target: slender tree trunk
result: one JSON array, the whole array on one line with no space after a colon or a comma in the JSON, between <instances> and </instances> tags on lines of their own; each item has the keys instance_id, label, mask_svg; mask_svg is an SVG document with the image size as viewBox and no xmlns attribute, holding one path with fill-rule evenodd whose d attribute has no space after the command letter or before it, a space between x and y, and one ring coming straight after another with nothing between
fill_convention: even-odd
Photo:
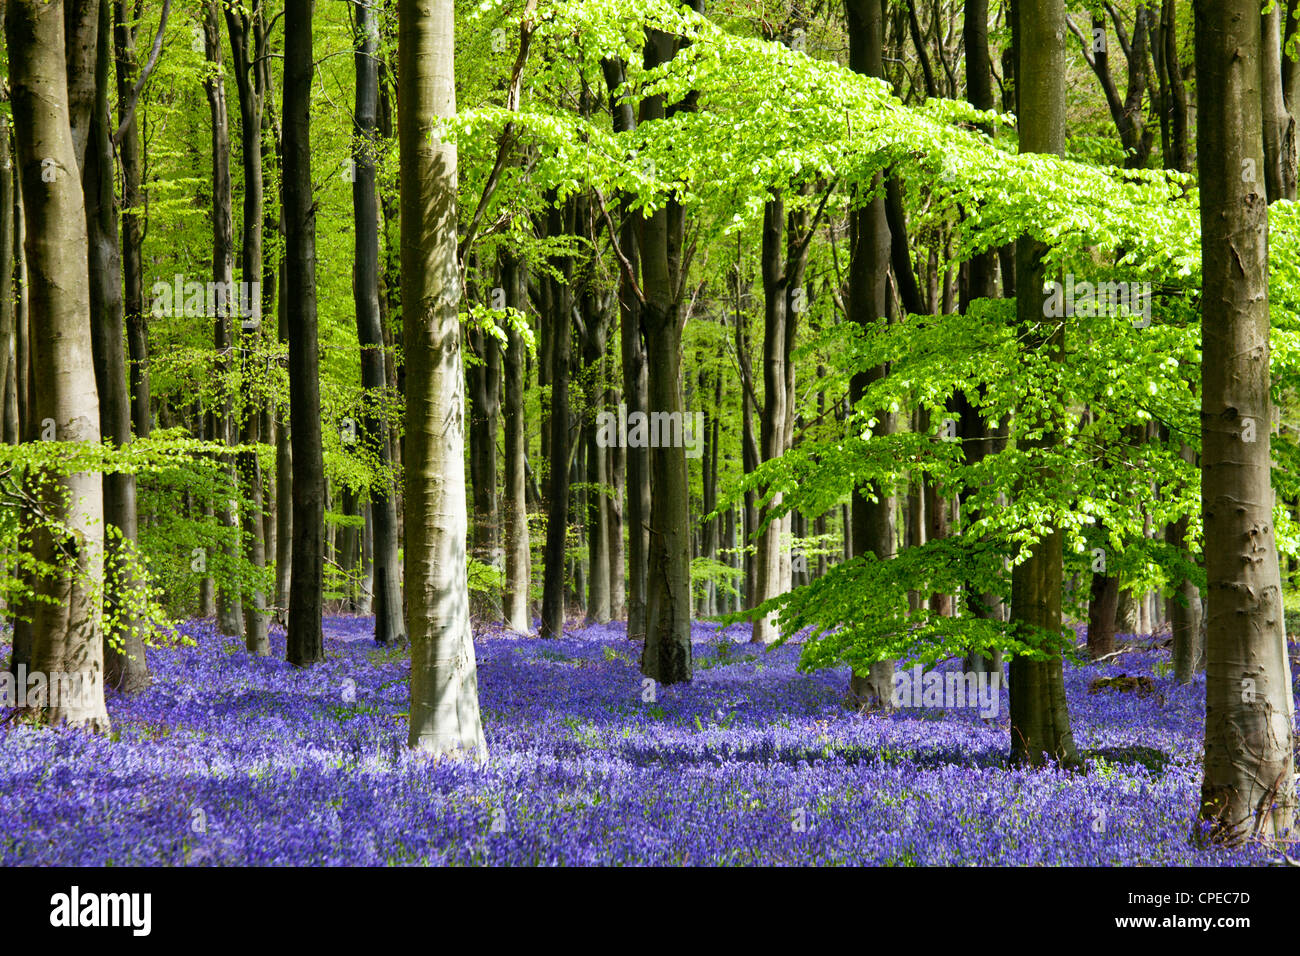
<instances>
[{"instance_id":1,"label":"slender tree trunk","mask_svg":"<svg viewBox=\"0 0 1300 956\"><path fill-rule=\"evenodd\" d=\"M241 246L241 280L245 285L238 297L242 347L239 353L245 377L257 374L256 346L262 339L262 296L253 283L261 283L263 272L264 195L262 162L263 99L262 72L254 62L258 52L255 40L262 16L260 0L255 0L247 14L235 7L226 8L225 14L232 55L232 69L238 95L243 179L243 208ZM263 480L259 455L254 451L240 453L236 462L248 503L241 516L245 557L258 576L266 565L266 548ZM257 656L270 656L266 593L254 585L243 597L245 649ZM240 444L254 446L263 440L261 409L252 401L240 408Z\"/></svg>"},{"instance_id":2,"label":"slender tree trunk","mask_svg":"<svg viewBox=\"0 0 1300 956\"><path fill-rule=\"evenodd\" d=\"M890 257L891 236L883 198L877 196L850 213L849 319L865 329L887 314L886 290ZM892 558L896 547L895 498L876 486L871 497L856 488L851 500L851 552L856 559L869 554L879 561ZM848 23L850 68L861 75L884 77L882 5L876 0L844 0ZM893 697L894 661L886 660L870 664L867 673L852 673L849 696L860 707L891 709ZM855 375L850 384L850 400L856 404L870 385L888 373L885 367L879 366ZM878 434L891 434L896 426L894 415L884 410L879 416Z\"/></svg>"},{"instance_id":3,"label":"slender tree trunk","mask_svg":"<svg viewBox=\"0 0 1300 956\"><path fill-rule=\"evenodd\" d=\"M501 353L496 337L472 326L466 331L469 345L478 360L467 369L469 393L469 462L474 510L471 553L475 559L485 565L492 565L498 553L500 520L497 481L497 443L501 382ZM495 620L500 610L493 592L475 591L471 595L475 617Z\"/></svg>"},{"instance_id":4,"label":"slender tree trunk","mask_svg":"<svg viewBox=\"0 0 1300 956\"><path fill-rule=\"evenodd\" d=\"M607 507L607 551L609 563L608 573L610 584L610 614L612 621L626 618L626 586L624 524L624 501L626 478L626 465L625 450L621 445L608 449L611 492ZM606 391L606 408L616 408L620 402L620 394L617 389L611 388Z\"/></svg>"},{"instance_id":5,"label":"slender tree trunk","mask_svg":"<svg viewBox=\"0 0 1300 956\"><path fill-rule=\"evenodd\" d=\"M1296 123L1284 95L1282 62L1283 58L1282 28L1284 11L1282 1L1278 0L1269 11L1261 14L1261 94L1264 154L1263 176L1269 203L1279 199L1295 200L1297 184Z\"/></svg>"},{"instance_id":6,"label":"slender tree trunk","mask_svg":"<svg viewBox=\"0 0 1300 956\"><path fill-rule=\"evenodd\" d=\"M353 193L355 241L354 296L366 413L362 418L362 443L377 465L377 478L370 490L372 516L375 640L379 646L394 646L406 643L402 604L398 529L391 468L389 426L383 409L389 402L387 362L380 309L379 238L379 211L377 195L378 106L379 96L378 53L379 40L377 11L374 0L361 0L356 7L356 85L355 114L357 138L354 150L355 175Z\"/></svg>"},{"instance_id":7,"label":"slender tree trunk","mask_svg":"<svg viewBox=\"0 0 1300 956\"><path fill-rule=\"evenodd\" d=\"M505 587L503 597L504 624L507 628L521 634L531 633L530 597L530 545L526 496L527 423L524 403L527 371L527 357L523 338L512 324L508 330L503 372L504 465L505 483L502 511L505 554ZM526 277L523 265L507 250L502 253L501 274L508 307L526 315Z\"/></svg>"},{"instance_id":8,"label":"slender tree trunk","mask_svg":"<svg viewBox=\"0 0 1300 956\"><path fill-rule=\"evenodd\" d=\"M735 331L735 347L742 380L741 397L741 431L743 472L747 477L758 468L758 442L753 431L754 400L753 396L754 378L751 365L746 318L741 308L741 295L738 261L736 274ZM753 551L747 547L743 558L744 584L741 606L748 611L757 606L757 564ZM758 523L758 507L756 492L750 488L743 493L743 542L752 543Z\"/></svg>"},{"instance_id":9,"label":"slender tree trunk","mask_svg":"<svg viewBox=\"0 0 1300 956\"><path fill-rule=\"evenodd\" d=\"M322 453L315 263L315 218L312 188L309 131L311 86L314 69L312 45L312 0L286 0L284 68L284 154L282 216L285 222L285 278L283 294L288 303L291 446L293 458L293 538L287 638L287 659L292 665L303 666L324 660L322 621L323 583L324 477ZM411 214L418 217L422 211L417 207Z\"/></svg>"},{"instance_id":10,"label":"slender tree trunk","mask_svg":"<svg viewBox=\"0 0 1300 956\"><path fill-rule=\"evenodd\" d=\"M17 390L16 363L17 359L16 320L17 305L14 293L14 280L16 272L15 247L17 232L15 220L17 210L14 161L11 138L11 127L7 116L0 115L0 380L4 389L5 444L16 444L19 439L17 423ZM11 414L15 421L10 423Z\"/></svg>"},{"instance_id":11,"label":"slender tree trunk","mask_svg":"<svg viewBox=\"0 0 1300 956\"><path fill-rule=\"evenodd\" d=\"M605 624L611 619L609 571L608 498L610 449L600 446L596 420L604 399L603 364L608 328L607 315L593 285L591 267L594 263L589 262L581 298L584 329L582 345L583 381L586 394L586 405L583 429L585 434L587 499L587 532L589 563L587 622ZM590 221L589 214L583 221Z\"/></svg>"},{"instance_id":12,"label":"slender tree trunk","mask_svg":"<svg viewBox=\"0 0 1300 956\"><path fill-rule=\"evenodd\" d=\"M786 207L778 195L765 204L762 237L762 274L764 290L764 336L763 371L764 405L760 421L760 452L763 463L783 456L785 449L787 401L786 384L786 325L788 320L787 275L782 257ZM780 587L782 519L772 520L757 538L756 573L754 603L755 607L778 595ZM770 644L778 638L776 614L769 614L752 621L751 643ZM782 501L778 493L771 501L759 509L760 526Z\"/></svg>"},{"instance_id":13,"label":"slender tree trunk","mask_svg":"<svg viewBox=\"0 0 1300 956\"><path fill-rule=\"evenodd\" d=\"M464 476L464 382L457 311L461 287L457 254L457 155L455 145L443 141L436 128L440 120L455 116L454 55L454 5L452 0L399 0L399 128L401 183L401 265L406 391L405 469L407 628L411 640L410 747L436 754L466 753L485 759L487 751L479 710L475 656L469 617L466 547L467 521Z\"/></svg>"},{"instance_id":14,"label":"slender tree trunk","mask_svg":"<svg viewBox=\"0 0 1300 956\"><path fill-rule=\"evenodd\" d=\"M1183 576L1176 584L1174 592L1168 603L1168 614L1171 625L1175 679L1181 684L1190 683L1201 661L1201 629L1202 603L1199 589L1189 577ZM1166 542L1190 559L1186 540L1189 523L1188 516L1166 525ZM1180 454L1186 462L1195 464L1195 452L1191 446L1185 443L1180 447Z\"/></svg>"},{"instance_id":15,"label":"slender tree trunk","mask_svg":"<svg viewBox=\"0 0 1300 956\"><path fill-rule=\"evenodd\" d=\"M1260 96L1259 5L1253 0L1195 0L1195 51L1200 107L1197 136L1200 175L1203 285L1202 494L1208 607L1205 751L1200 818L1211 825L1211 838L1232 843L1255 837L1272 840L1295 828L1294 706L1273 521L1270 446L1272 411L1269 368L1268 215L1262 180L1241 174L1264 163Z\"/></svg>"},{"instance_id":16,"label":"slender tree trunk","mask_svg":"<svg viewBox=\"0 0 1300 956\"><path fill-rule=\"evenodd\" d=\"M629 640L644 642L649 536L648 524L651 505L648 450L639 446L624 449L627 490L626 512L628 529L626 606ZM620 312L620 350L624 400L629 415L648 412L648 378L644 330L641 318L641 304L626 274L620 276L619 294ZM618 99L618 89L623 81L623 64L608 60L602 63L610 95L614 132L629 132L635 127L636 119L631 103ZM640 254L635 217L625 196L620 198L623 219L619 234L620 248L634 274L640 271Z\"/></svg>"},{"instance_id":17,"label":"slender tree trunk","mask_svg":"<svg viewBox=\"0 0 1300 956\"><path fill-rule=\"evenodd\" d=\"M64 43L64 3L12 0L5 10L17 160L25 207L34 425L41 431L52 425L56 442L100 442L99 405L93 369L85 205L71 129ZM64 527L57 538L50 526L32 523L21 543L32 559L57 570L35 579L35 599L30 605L30 670L69 676L81 683L81 694L46 695L40 717L49 724L65 723L104 733L110 728L103 693L104 668L101 626L104 547L102 477L94 471L55 476L37 491L44 512ZM69 542L77 543L69 557Z\"/></svg>"},{"instance_id":18,"label":"slender tree trunk","mask_svg":"<svg viewBox=\"0 0 1300 956\"><path fill-rule=\"evenodd\" d=\"M1065 695L1061 651L1062 535L1059 529L1049 527L1031 548L1029 558L1012 569L1011 621L1026 641L1041 644L1050 655L1045 661L1016 656L1010 666L1011 752L1013 762L1038 766L1051 759L1069 767L1080 763L1072 735ZM1063 154L1065 142L1065 29L1063 0L1020 0L1015 34L1021 153ZM1017 242L1016 285L1022 293L1017 300L1017 318L1024 329L1044 329L1044 246L1024 236ZM1064 347L1064 324L1024 337L1025 348L1045 349L1057 359ZM1020 441L1021 448L1048 447L1053 443L1051 422L1043 439Z\"/></svg>"},{"instance_id":19,"label":"slender tree trunk","mask_svg":"<svg viewBox=\"0 0 1300 956\"><path fill-rule=\"evenodd\" d=\"M216 284L214 327L215 368L220 390L216 408L210 415L211 438L218 444L234 445L235 437L228 377L233 341L231 309L234 271L233 204L230 171L230 139L221 50L221 23L216 0L208 0L205 6L204 34L208 64L212 72L205 82L212 127L212 174L213 280ZM240 548L239 511L236 500L237 486L234 458L229 455L221 455L221 468L226 487L216 506L217 519L224 530L223 550L226 558L226 573L217 585L217 613L219 629L223 634L243 636L243 613L239 590L228 585Z\"/></svg>"},{"instance_id":20,"label":"slender tree trunk","mask_svg":"<svg viewBox=\"0 0 1300 956\"><path fill-rule=\"evenodd\" d=\"M565 594L570 472L569 383L572 296L569 281L572 274L572 258L564 255L555 258L559 277L549 277L551 313L543 318L550 328L551 390L549 416L549 466L547 531L543 563L543 591L541 636L547 638L562 637L565 621ZM548 216L547 236L556 237L573 234L575 202L568 200L553 206Z\"/></svg>"},{"instance_id":21,"label":"slender tree trunk","mask_svg":"<svg viewBox=\"0 0 1300 956\"><path fill-rule=\"evenodd\" d=\"M143 258L144 218L141 211L144 201L142 186L144 169L136 115L133 111L123 128L117 150L122 176L121 257L124 284L124 307L128 346L132 425L135 437L147 437L151 429L149 359L147 317L143 296ZM127 0L113 0L116 71L119 123L137 77L135 46L136 26L130 21L134 17L127 9Z\"/></svg>"},{"instance_id":22,"label":"slender tree trunk","mask_svg":"<svg viewBox=\"0 0 1300 956\"><path fill-rule=\"evenodd\" d=\"M276 592L275 603L279 623L287 628L293 565L294 528L293 489L293 451L290 408L280 404L276 431L276 520L277 524L276 555ZM287 266L282 260L279 271L281 291L277 303L278 338L282 346L288 346L289 336L287 297L285 293Z\"/></svg>"},{"instance_id":23,"label":"slender tree trunk","mask_svg":"<svg viewBox=\"0 0 1300 956\"><path fill-rule=\"evenodd\" d=\"M100 401L100 434L121 448L131 442L131 417L124 349L125 338L120 256L114 188L114 163L111 143L109 97L111 47L110 12L107 0L98 3L95 73L96 92L82 177L86 205L92 345L95 377ZM106 618L104 633L105 680L109 685L130 694L148 684L142 617L146 597L137 562L138 529L135 475L121 472L103 475L104 519L107 531L104 556L104 607Z\"/></svg>"}]
</instances>

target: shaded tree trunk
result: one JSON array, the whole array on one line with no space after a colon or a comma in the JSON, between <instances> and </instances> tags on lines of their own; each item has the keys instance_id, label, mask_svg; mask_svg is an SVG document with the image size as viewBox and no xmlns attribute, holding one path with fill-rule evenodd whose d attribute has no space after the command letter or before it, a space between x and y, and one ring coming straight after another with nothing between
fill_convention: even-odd
<instances>
[{"instance_id":1,"label":"shaded tree trunk","mask_svg":"<svg viewBox=\"0 0 1300 956\"><path fill-rule=\"evenodd\" d=\"M549 324L550 378L551 390L548 429L550 434L547 531L543 563L543 593L540 637L549 638L562 637L565 621L565 591L570 472L569 381L572 295L569 281L572 274L572 257L556 256L555 267L560 276L546 279L550 286L550 313L542 320ZM571 235L574 227L575 205L572 199L553 205L548 215L547 237Z\"/></svg>"},{"instance_id":2,"label":"shaded tree trunk","mask_svg":"<svg viewBox=\"0 0 1300 956\"><path fill-rule=\"evenodd\" d=\"M1269 203L1281 199L1295 200L1297 184L1296 125L1284 93L1282 60L1284 56L1282 28L1284 11L1282 1L1278 0L1270 10L1261 14L1261 95L1264 153L1263 177Z\"/></svg>"},{"instance_id":3,"label":"shaded tree trunk","mask_svg":"<svg viewBox=\"0 0 1300 956\"><path fill-rule=\"evenodd\" d=\"M887 314L886 290L890 257L891 235L883 199L879 195L850 212L849 319L865 329ZM851 551L855 559L870 554L880 561L893 557L896 539L895 498L876 486L871 497L856 488L851 498ZM876 0L845 0L849 39L849 68L866 76L884 77L882 5ZM852 673L848 696L858 707L892 709L894 666L893 660L873 662L866 673ZM856 405L870 385L888 373L885 367L879 366L854 375L850 385L850 400ZM896 426L892 413L881 411L876 434L891 434Z\"/></svg>"},{"instance_id":4,"label":"shaded tree trunk","mask_svg":"<svg viewBox=\"0 0 1300 956\"><path fill-rule=\"evenodd\" d=\"M264 269L263 256L264 200L261 136L263 128L264 74L255 61L259 52L258 36L263 28L260 0L255 0L247 13L230 6L225 11L240 113L240 129L243 181L243 205L241 247L241 277L247 291L239 294L242 347L239 352L245 376L256 375L256 345L262 338L261 320L263 300L253 283L261 283ZM241 453L236 461L248 502L242 513L242 530L246 559L259 577L266 565L264 492L260 459L255 451ZM256 656L270 656L266 593L254 585L243 597L245 648ZM240 443L252 447L262 440L262 416L256 402L247 402L240 413Z\"/></svg>"},{"instance_id":5,"label":"shaded tree trunk","mask_svg":"<svg viewBox=\"0 0 1300 956\"><path fill-rule=\"evenodd\" d=\"M213 280L216 284L214 327L215 367L219 390L216 409L210 413L210 437L214 442L229 446L235 443L228 374L233 343L231 312L234 266L232 191L229 163L230 157L229 123L222 67L220 18L215 0L208 0L205 6L204 30L206 53L211 72L204 84L208 100L212 127L212 258ZM243 636L243 610L238 588L229 585L240 548L239 516L236 498L237 484L233 456L221 455L221 469L226 487L215 507L218 520L224 530L222 550L225 554L225 574L217 581L217 609L218 627L223 634Z\"/></svg>"},{"instance_id":6,"label":"shaded tree trunk","mask_svg":"<svg viewBox=\"0 0 1300 956\"><path fill-rule=\"evenodd\" d=\"M122 126L117 148L122 177L121 258L124 283L124 308L128 347L132 426L136 437L148 437L151 427L149 357L147 315L143 295L143 256L144 218L140 211L144 201L142 186L144 169L136 115L133 111ZM137 67L135 48L136 26L124 0L113 0L115 54L119 117L120 125L136 79Z\"/></svg>"},{"instance_id":7,"label":"shaded tree trunk","mask_svg":"<svg viewBox=\"0 0 1300 956\"><path fill-rule=\"evenodd\" d=\"M1014 763L1040 766L1050 759L1068 767L1080 764L1072 735L1066 701L1060 647L1063 574L1062 533L1049 526L1030 550L1029 558L1013 568L1010 620L1024 640L1038 644L1051 655L1045 661L1016 656L1010 666L1011 754ZM1015 26L1016 74L1019 109L1021 153L1063 154L1065 142L1064 0L1021 0ZM1064 324L1044 324L1044 246L1025 236L1018 240L1016 258L1017 320L1028 331L1024 348L1046 350L1058 360L1064 346ZM1047 421L1043 438L1019 442L1021 448L1048 447L1053 443L1053 423Z\"/></svg>"},{"instance_id":8,"label":"shaded tree trunk","mask_svg":"<svg viewBox=\"0 0 1300 956\"><path fill-rule=\"evenodd\" d=\"M500 414L501 352L496 338L477 327L467 327L467 337L471 351L478 359L467 368L469 395L469 462L474 510L471 553L475 559L485 565L493 565L498 554L500 521L497 481L497 437ZM492 592L476 591L471 594L474 615L484 619L496 619L499 611L496 597Z\"/></svg>"},{"instance_id":9,"label":"shaded tree trunk","mask_svg":"<svg viewBox=\"0 0 1300 956\"><path fill-rule=\"evenodd\" d=\"M120 447L130 444L132 438L130 403L124 349L124 318L111 137L109 99L111 44L111 22L108 1L98 3L95 73L96 90L82 175L86 207L92 349L100 412L100 434ZM142 617L147 596L137 562L138 528L135 474L118 472L103 475L104 525L116 529L106 535L104 557L104 655L106 683L126 693L136 692L148 684ZM0 274L8 285L7 272Z\"/></svg>"},{"instance_id":10,"label":"shaded tree trunk","mask_svg":"<svg viewBox=\"0 0 1300 956\"><path fill-rule=\"evenodd\" d=\"M388 373L380 306L379 221L377 187L379 76L378 52L379 38L378 16L374 0L361 0L356 7L356 84L355 113L357 140L354 150L355 175L353 193L355 239L354 296L366 413L362 418L362 443L377 464L379 476L370 489L372 526L374 639L379 646L394 646L406 643L402 604L398 528L391 469L389 426L384 410L389 402Z\"/></svg>"},{"instance_id":11,"label":"shaded tree trunk","mask_svg":"<svg viewBox=\"0 0 1300 956\"><path fill-rule=\"evenodd\" d=\"M648 450L651 497L646 607L646 635L640 664L643 675L665 685L689 681L692 675L690 563L689 484L684 446L679 442L666 448L663 441ZM681 388L681 336L685 318L681 303L683 263L682 252L685 214L679 203L670 200L668 206L638 220L643 294L642 323L646 344L648 412L668 414L667 421L684 421L684 405ZM662 95L647 97L641 104L641 121L655 121L695 109L695 95L689 92L683 100L667 109ZM648 68L667 62L676 54L680 41L659 31L648 31L644 61ZM690 7L701 13L701 0L692 0Z\"/></svg>"},{"instance_id":12,"label":"shaded tree trunk","mask_svg":"<svg viewBox=\"0 0 1300 956\"><path fill-rule=\"evenodd\" d=\"M645 448L629 447L624 450L627 489L626 510L628 530L626 604L629 640L644 642L649 538L648 524L651 505L648 452ZM628 274L621 274L619 288L620 320L620 350L624 400L629 415L648 411L648 376L644 332L641 319L641 302ZM619 61L605 60L602 65L610 94L614 132L626 132L635 128L636 119L632 104L618 99L617 92L623 81L624 67ZM640 255L635 216L626 197L620 197L622 220L619 232L619 247L633 275L640 271Z\"/></svg>"},{"instance_id":13,"label":"shaded tree trunk","mask_svg":"<svg viewBox=\"0 0 1300 956\"><path fill-rule=\"evenodd\" d=\"M309 130L311 85L314 67L312 45L312 0L286 0L284 70L284 151L282 216L285 223L285 278L282 295L288 303L290 419L293 466L292 492L293 524L292 559L287 634L287 660L301 667L324 660L322 625L324 518L325 489L322 453L316 289L315 216L312 190Z\"/></svg>"}]
</instances>

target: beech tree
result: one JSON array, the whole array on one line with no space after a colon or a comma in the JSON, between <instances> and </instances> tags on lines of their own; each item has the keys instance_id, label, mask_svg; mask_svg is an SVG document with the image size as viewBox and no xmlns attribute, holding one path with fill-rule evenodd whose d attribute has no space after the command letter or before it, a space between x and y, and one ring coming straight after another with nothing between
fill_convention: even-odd
<instances>
[{"instance_id":1,"label":"beech tree","mask_svg":"<svg viewBox=\"0 0 1300 956\"><path fill-rule=\"evenodd\" d=\"M465 393L457 310L462 286L457 253L457 149L445 139L441 122L455 116L454 57L454 4L449 0L399 0L398 72L400 87L398 120L401 167L401 263L404 341L406 361L405 544L406 624L411 643L409 746L436 754L461 752L486 757L486 746L479 711L475 655L470 626L467 575L467 505L464 476Z\"/></svg>"},{"instance_id":2,"label":"beech tree","mask_svg":"<svg viewBox=\"0 0 1300 956\"><path fill-rule=\"evenodd\" d=\"M356 6L356 140L353 151L353 196L356 255L354 267L354 300L367 414L362 419L362 442L376 464L380 478L371 488L373 538L375 641L382 646L404 643L397 512L389 476L391 465L389 426L383 412L384 398L388 393L387 358L381 321L379 275L379 212L377 194L379 55L379 30L377 16L372 0L362 0Z\"/></svg>"},{"instance_id":3,"label":"beech tree","mask_svg":"<svg viewBox=\"0 0 1300 956\"><path fill-rule=\"evenodd\" d=\"M850 214L850 255L848 285L848 304L851 320L864 329L887 317L886 291L890 259L891 234L883 196L876 195ZM880 482L872 488L852 490L851 529L846 538L853 556L871 555L878 560L887 560L896 548L896 501L889 487ZM848 27L850 68L866 76L884 77L882 6L874 0L845 0ZM861 705L888 709L892 700L894 666L892 661L880 661L870 664L867 673L854 672L850 680L850 696ZM859 402L869 385L888 373L882 365L855 374L850 385L850 401ZM896 416L887 409L876 414L879 434L888 435L897 428Z\"/></svg>"},{"instance_id":4,"label":"beech tree","mask_svg":"<svg viewBox=\"0 0 1300 956\"><path fill-rule=\"evenodd\" d=\"M1264 166L1259 9L1254 0L1195 0L1195 52L1200 98L1196 141L1201 178L1203 391L1201 397L1202 495L1207 583L1207 644L1205 750L1200 814L1215 839L1234 842L1253 837L1277 839L1295 828L1294 702L1282 607L1271 478L1271 438L1268 204L1262 172Z\"/></svg>"},{"instance_id":5,"label":"beech tree","mask_svg":"<svg viewBox=\"0 0 1300 956\"><path fill-rule=\"evenodd\" d=\"M1031 547L1029 555L1012 569L1011 622L1027 634L1029 643L1041 643L1046 660L1017 654L1010 664L1011 753L1014 760L1038 766L1049 758L1068 766L1080 763L1069 724L1059 640L1062 629L1061 606L1063 572L1062 539L1060 529L1048 527ZM1021 0L1014 15L1020 152L1063 154L1065 143L1064 0ZM1047 320L1043 243L1022 236L1016 251L1017 319L1025 331L1025 349L1045 349L1049 355L1059 355L1064 348L1065 322ZM1054 422L1042 422L1043 438L1020 440L1022 448L1048 447L1053 441Z\"/></svg>"},{"instance_id":6,"label":"beech tree","mask_svg":"<svg viewBox=\"0 0 1300 956\"><path fill-rule=\"evenodd\" d=\"M301 667L324 659L322 624L325 490L321 427L316 287L315 208L312 192L310 132L310 103L314 65L312 47L312 0L285 0L284 157L282 213L285 223L285 270L283 300L286 304L289 345L290 412L293 475L292 484L293 540L287 635L287 659Z\"/></svg>"},{"instance_id":7,"label":"beech tree","mask_svg":"<svg viewBox=\"0 0 1300 956\"><path fill-rule=\"evenodd\" d=\"M85 204L71 122L64 44L64 3L22 0L7 4L5 18L16 141L16 157L23 195L34 419L37 429L60 443L99 443L101 435L90 322L90 301ZM103 693L102 588L104 553L103 475L87 470L68 474L38 473L31 492L40 520L33 521L23 544L42 570L33 583L34 599L24 605L30 616L30 670L81 680L83 694L61 696L55 705L43 708L42 719L107 732L110 726Z\"/></svg>"}]
</instances>

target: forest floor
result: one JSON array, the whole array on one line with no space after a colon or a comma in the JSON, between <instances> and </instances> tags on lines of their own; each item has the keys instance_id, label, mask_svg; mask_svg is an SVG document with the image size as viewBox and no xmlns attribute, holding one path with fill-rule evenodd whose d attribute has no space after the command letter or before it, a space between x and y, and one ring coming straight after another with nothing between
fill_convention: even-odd
<instances>
[{"instance_id":1,"label":"forest floor","mask_svg":"<svg viewBox=\"0 0 1300 956\"><path fill-rule=\"evenodd\" d=\"M301 672L283 662L284 633L273 633L274 658L253 659L206 621L180 626L198 646L151 650L152 686L133 699L110 695L111 736L42 730L0 716L0 864L117 865L303 864L1091 864L1258 864L1278 861L1265 847L1201 851L1188 843L1199 789L1204 680L1178 687L1169 672L1169 652L1139 638L1114 663L1065 669L1075 739L1089 755L1087 774L1009 768L1006 691L992 720L973 710L912 709L886 716L855 713L842 705L848 670L799 674L795 643L764 652L745 643L747 629L695 625L696 678L689 686L657 687L650 702L621 623L575 630L563 640L545 641L476 630L480 696L490 759L484 767L429 759L406 750L407 667L399 654L374 647L367 618L334 617L326 620L327 663ZM1151 691L1087 691L1095 677L1149 677Z\"/></svg>"}]
</instances>

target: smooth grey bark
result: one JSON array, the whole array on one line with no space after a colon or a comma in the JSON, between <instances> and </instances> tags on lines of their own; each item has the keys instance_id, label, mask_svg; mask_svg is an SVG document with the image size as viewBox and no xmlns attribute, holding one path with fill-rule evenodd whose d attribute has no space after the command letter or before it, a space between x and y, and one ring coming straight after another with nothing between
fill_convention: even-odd
<instances>
[{"instance_id":1,"label":"smooth grey bark","mask_svg":"<svg viewBox=\"0 0 1300 956\"><path fill-rule=\"evenodd\" d=\"M1200 106L1196 141L1201 185L1203 386L1201 399L1202 507L1207 585L1207 654L1205 752L1199 819L1210 825L1209 839L1233 844L1250 839L1276 840L1295 831L1294 701L1285 632L1280 575L1274 531L1270 449L1272 416L1268 290L1268 209L1261 178L1242 176L1242 170L1263 166L1259 5L1253 0L1195 0L1195 54Z\"/></svg>"},{"instance_id":2,"label":"smooth grey bark","mask_svg":"<svg viewBox=\"0 0 1300 956\"><path fill-rule=\"evenodd\" d=\"M407 628L411 641L409 746L435 754L464 753L486 759L487 751L479 710L476 663L469 616L466 546L467 518L464 479L464 382L457 311L461 290L457 249L457 151L437 134L438 121L455 116L454 53L454 5L452 0L398 0L399 33L398 66L401 88L398 107L401 189L401 268L406 388L405 472Z\"/></svg>"},{"instance_id":3,"label":"smooth grey bark","mask_svg":"<svg viewBox=\"0 0 1300 956\"><path fill-rule=\"evenodd\" d=\"M100 413L93 368L85 204L68 111L68 91L64 43L64 5L40 0L12 0L4 12L18 162L24 202L34 424L39 428L52 421L57 442L100 442ZM61 523L78 544L69 566L65 555L66 539L56 540L49 527L33 526L21 544L34 560L58 569L34 580L36 599L30 605L30 660L32 670L81 676L85 692L72 701L63 696L56 706L43 707L39 717L49 724L70 724L106 734L110 727L103 694L104 669L101 627L104 547L102 477L95 471L55 477L38 491L41 510Z\"/></svg>"},{"instance_id":4,"label":"smooth grey bark","mask_svg":"<svg viewBox=\"0 0 1300 956\"><path fill-rule=\"evenodd\" d=\"M526 473L527 423L524 404L527 375L527 357L523 338L513 325L508 328L503 370L504 491L502 506L505 573L503 612L505 626L516 633L527 634L531 632L530 600L531 562L527 507ZM523 264L507 250L502 252L501 273L507 306L522 314L526 313L526 277Z\"/></svg>"}]
</instances>

